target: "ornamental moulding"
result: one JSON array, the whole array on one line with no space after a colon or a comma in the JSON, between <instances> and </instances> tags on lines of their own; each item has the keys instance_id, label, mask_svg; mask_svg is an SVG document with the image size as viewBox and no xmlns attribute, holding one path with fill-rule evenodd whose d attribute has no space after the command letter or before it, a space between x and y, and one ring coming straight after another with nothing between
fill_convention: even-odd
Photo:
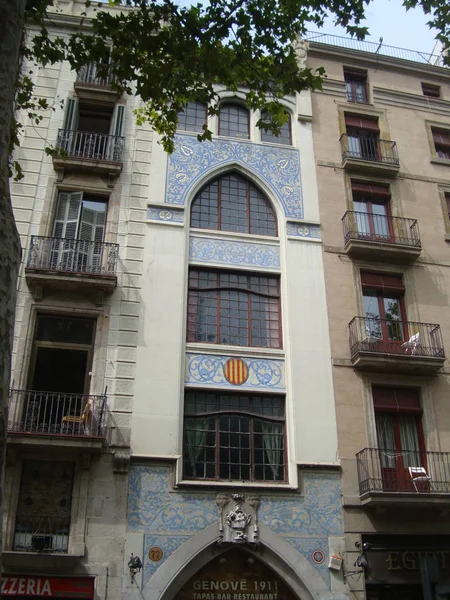
<instances>
[{"instance_id":1,"label":"ornamental moulding","mask_svg":"<svg viewBox=\"0 0 450 600\"><path fill-rule=\"evenodd\" d=\"M291 147L276 147L245 141L236 141L225 139L215 139L209 142L199 142L195 136L177 134L175 138L175 150L168 158L165 203L173 205L185 205L193 187L202 181L207 181L208 174L222 167L240 166L246 171L254 174L270 191L272 196L277 198L284 211L286 217L303 219L303 205L301 185L300 154L298 149Z\"/></svg>"},{"instance_id":2,"label":"ornamental moulding","mask_svg":"<svg viewBox=\"0 0 450 600\"><path fill-rule=\"evenodd\" d=\"M252 242L241 242L229 241L190 236L189 255L189 260L196 262L222 264L238 266L261 268L265 270L269 269L280 270L280 248L276 245L263 244Z\"/></svg>"},{"instance_id":3,"label":"ornamental moulding","mask_svg":"<svg viewBox=\"0 0 450 600\"><path fill-rule=\"evenodd\" d=\"M234 493L230 495L226 494L218 494L216 498L216 503L219 509L219 544L227 543L234 544L255 544L259 543L258 511L260 504L260 497L253 495L246 496L241 493Z\"/></svg>"}]
</instances>

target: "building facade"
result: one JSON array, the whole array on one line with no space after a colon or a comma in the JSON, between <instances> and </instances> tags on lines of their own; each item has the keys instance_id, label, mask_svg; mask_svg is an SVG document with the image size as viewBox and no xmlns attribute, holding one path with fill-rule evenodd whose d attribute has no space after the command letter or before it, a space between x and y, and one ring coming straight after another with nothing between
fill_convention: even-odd
<instances>
[{"instance_id":1,"label":"building facade","mask_svg":"<svg viewBox=\"0 0 450 600\"><path fill-rule=\"evenodd\" d=\"M450 369L445 354L450 342L449 282L450 182L450 82L448 69L441 66L438 57L372 45L319 35L311 38L308 59L309 67L324 66L327 73L323 91L313 94L313 132L316 160L335 399L346 540L346 565L348 586L355 597L373 600L439 598L450 594L448 505L450 490L448 391Z\"/></svg>"},{"instance_id":2,"label":"building facade","mask_svg":"<svg viewBox=\"0 0 450 600\"><path fill-rule=\"evenodd\" d=\"M208 116L205 105L191 103L180 117L175 152L168 158L149 128L137 128L133 117L140 100L116 93L105 68L90 64L75 73L65 63L33 72L37 92L53 106L40 124L26 123L19 156L26 178L12 185L13 204L24 253L19 283L8 434L2 596L29 597L168 600L174 598L214 600L344 599L347 587L339 569L344 547L337 440L318 199L312 132L311 95L307 92L284 100L288 120L279 139L263 133L255 126L260 116L247 110L243 95L219 90L220 114L209 121L214 141L200 144L195 135ZM51 15L51 27L61 35L88 25L84 0L59 0L60 11ZM306 61L306 48L297 46L299 61ZM48 145L58 149L53 158L44 153Z\"/></svg>"}]
</instances>

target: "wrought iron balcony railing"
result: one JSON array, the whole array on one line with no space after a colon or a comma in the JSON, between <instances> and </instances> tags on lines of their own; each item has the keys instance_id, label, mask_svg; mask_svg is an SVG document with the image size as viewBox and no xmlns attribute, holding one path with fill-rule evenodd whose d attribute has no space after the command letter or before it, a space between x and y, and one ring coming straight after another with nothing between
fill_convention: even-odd
<instances>
[{"instance_id":1,"label":"wrought iron balcony railing","mask_svg":"<svg viewBox=\"0 0 450 600\"><path fill-rule=\"evenodd\" d=\"M115 77L112 72L110 64L104 64L90 63L79 68L76 81L75 82L97 87L110 87L111 82L115 81ZM103 76L99 75L99 71L108 73Z\"/></svg>"},{"instance_id":2,"label":"wrought iron balcony railing","mask_svg":"<svg viewBox=\"0 0 450 600\"><path fill-rule=\"evenodd\" d=\"M371 242L378 242L386 244L402 245L421 248L421 243L417 220L413 219L374 214L365 212L347 211L342 218L345 244L352 239Z\"/></svg>"},{"instance_id":3,"label":"wrought iron balcony railing","mask_svg":"<svg viewBox=\"0 0 450 600\"><path fill-rule=\"evenodd\" d=\"M374 317L354 317L349 324L349 339L352 360L359 352L366 352L396 356L407 356L412 362L417 358L445 358L442 336L440 326L436 324L431 324L393 319L381 319Z\"/></svg>"},{"instance_id":4,"label":"wrought iron balcony railing","mask_svg":"<svg viewBox=\"0 0 450 600\"><path fill-rule=\"evenodd\" d=\"M68 548L70 525L70 517L51 516L45 515L17 514L16 518L13 547L14 551L22 552L51 553L68 553Z\"/></svg>"},{"instance_id":5,"label":"wrought iron balcony railing","mask_svg":"<svg viewBox=\"0 0 450 600\"><path fill-rule=\"evenodd\" d=\"M91 275L112 276L116 275L119 246L115 244L75 239L32 236L27 265L27 269L33 269L75 273Z\"/></svg>"},{"instance_id":6,"label":"wrought iron balcony railing","mask_svg":"<svg viewBox=\"0 0 450 600\"><path fill-rule=\"evenodd\" d=\"M376 492L418 493L433 494L450 494L450 452L431 452L416 450L405 450L366 448L356 455L360 495Z\"/></svg>"},{"instance_id":7,"label":"wrought iron balcony railing","mask_svg":"<svg viewBox=\"0 0 450 600\"><path fill-rule=\"evenodd\" d=\"M56 144L56 148L60 153L65 153L68 158L85 159L99 161L121 162L124 146L124 137L84 131L59 129Z\"/></svg>"},{"instance_id":8,"label":"wrought iron balcony railing","mask_svg":"<svg viewBox=\"0 0 450 600\"><path fill-rule=\"evenodd\" d=\"M399 166L399 160L397 150L396 142L388 140L383 140L376 137L360 135L341 134L340 140L342 155L343 159L355 159L378 163L389 164L395 166Z\"/></svg>"},{"instance_id":9,"label":"wrought iron balcony railing","mask_svg":"<svg viewBox=\"0 0 450 600\"><path fill-rule=\"evenodd\" d=\"M41 391L11 390L9 402L8 433L22 433L73 436L79 437L90 436L104 437L105 431L107 400L106 395L88 395Z\"/></svg>"}]
</instances>

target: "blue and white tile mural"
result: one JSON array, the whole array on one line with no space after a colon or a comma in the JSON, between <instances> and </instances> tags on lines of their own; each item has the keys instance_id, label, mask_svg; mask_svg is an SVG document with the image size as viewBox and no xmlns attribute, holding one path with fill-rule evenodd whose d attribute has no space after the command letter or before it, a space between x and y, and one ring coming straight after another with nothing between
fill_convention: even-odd
<instances>
[{"instance_id":1,"label":"blue and white tile mural","mask_svg":"<svg viewBox=\"0 0 450 600\"><path fill-rule=\"evenodd\" d=\"M280 249L278 245L263 244L252 242L241 242L199 237L190 235L189 260L192 262L210 263L244 267L250 267L267 270L280 270Z\"/></svg>"},{"instance_id":2,"label":"blue and white tile mural","mask_svg":"<svg viewBox=\"0 0 450 600\"><path fill-rule=\"evenodd\" d=\"M143 554L144 558L143 587L156 571L171 554L195 535L209 526L219 522L219 515L215 500L217 494L213 492L178 491L171 487L172 472L168 466L132 465L130 473L128 519L128 532L143 533ZM329 553L328 536L343 536L341 510L339 473L303 473L302 493L280 491L276 493L260 493L259 523L263 524L290 544L312 564L326 584L330 586L330 578L327 566ZM159 547L163 552L162 561L154 562L148 558L148 552L151 547Z\"/></svg>"},{"instance_id":3,"label":"blue and white tile mural","mask_svg":"<svg viewBox=\"0 0 450 600\"><path fill-rule=\"evenodd\" d=\"M168 157L165 203L175 205L185 205L190 191L201 180L206 180L208 174L224 167L238 165L252 173L262 181L279 201L284 210L286 217L303 219L303 203L301 185L300 156L299 150L291 147L276 147L244 141L236 141L225 139L215 139L209 142L199 142L195 136L176 134L175 139L175 151Z\"/></svg>"}]
</instances>

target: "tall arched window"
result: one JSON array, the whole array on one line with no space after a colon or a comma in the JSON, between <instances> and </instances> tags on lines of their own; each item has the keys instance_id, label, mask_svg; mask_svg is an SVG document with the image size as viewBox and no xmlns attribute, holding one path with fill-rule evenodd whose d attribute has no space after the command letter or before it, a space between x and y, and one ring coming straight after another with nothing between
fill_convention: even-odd
<instances>
[{"instance_id":1,"label":"tall arched window","mask_svg":"<svg viewBox=\"0 0 450 600\"><path fill-rule=\"evenodd\" d=\"M292 145L291 123L291 119L289 113L285 113L288 114L288 121L285 122L281 128L279 136L274 135L272 132L261 129L261 140L264 142L269 142L281 144L286 145ZM268 111L264 110L261 114L261 120L265 122L270 122L270 116Z\"/></svg>"},{"instance_id":2,"label":"tall arched window","mask_svg":"<svg viewBox=\"0 0 450 600\"><path fill-rule=\"evenodd\" d=\"M207 108L206 104L199 102L188 102L184 109L178 113L178 118L177 129L183 131L195 132L199 133L203 131L203 126L207 121Z\"/></svg>"},{"instance_id":3,"label":"tall arched window","mask_svg":"<svg viewBox=\"0 0 450 600\"><path fill-rule=\"evenodd\" d=\"M245 107L235 103L226 102L222 104L220 108L219 119L219 135L227 136L245 139L249 139L249 112Z\"/></svg>"},{"instance_id":4,"label":"tall arched window","mask_svg":"<svg viewBox=\"0 0 450 600\"><path fill-rule=\"evenodd\" d=\"M275 214L269 202L259 189L246 179L237 173L230 173L216 179L205 186L197 195L192 204L191 211L191 227L272 236L277 236L277 230Z\"/></svg>"}]
</instances>

